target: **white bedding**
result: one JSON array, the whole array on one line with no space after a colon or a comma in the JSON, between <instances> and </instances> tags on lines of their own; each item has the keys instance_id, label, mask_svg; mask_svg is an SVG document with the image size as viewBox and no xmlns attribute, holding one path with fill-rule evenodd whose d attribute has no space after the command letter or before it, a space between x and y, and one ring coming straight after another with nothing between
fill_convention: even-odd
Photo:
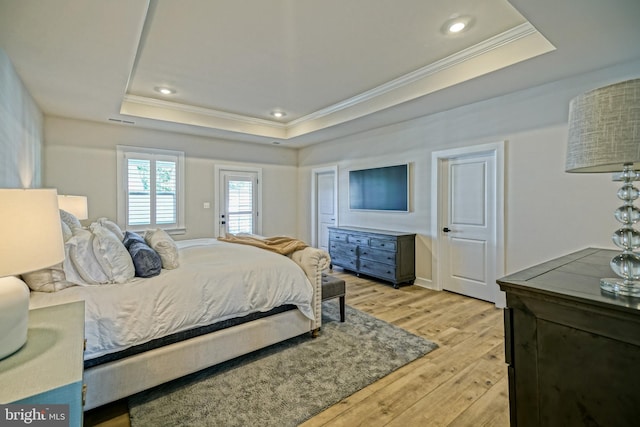
<instances>
[{"instance_id":1,"label":"white bedding","mask_svg":"<svg viewBox=\"0 0 640 427\"><path fill-rule=\"evenodd\" d=\"M30 308L34 308L80 300L85 300L85 336L87 340L85 361L174 333L259 311L266 311L284 304L295 304L305 316L313 320L312 300L313 288L302 269L288 257L250 246L221 242L214 239L195 239L177 242L180 255L180 267L173 270L163 270L159 276L145 279L137 279L121 284L107 284L88 286L75 286L53 293L31 292Z\"/></svg>"}]
</instances>

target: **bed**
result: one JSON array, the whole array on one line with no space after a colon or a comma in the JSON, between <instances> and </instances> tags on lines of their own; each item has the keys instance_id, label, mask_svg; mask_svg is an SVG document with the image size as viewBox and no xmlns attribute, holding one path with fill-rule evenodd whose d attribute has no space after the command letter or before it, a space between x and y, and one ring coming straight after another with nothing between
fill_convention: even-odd
<instances>
[{"instance_id":1,"label":"bed","mask_svg":"<svg viewBox=\"0 0 640 427\"><path fill-rule=\"evenodd\" d=\"M127 264L124 254L118 246L120 260L106 262L101 255L113 258L114 249L100 241L106 235L111 245L116 245L112 233L120 241L117 230L104 232L116 225L103 220L101 226L71 227L71 234L65 233L67 256L64 263L49 270L47 280L42 280L43 271L34 276L40 279L40 286L34 285L34 277L22 276L31 288L30 309L80 300L85 300L85 333L86 341L84 381L86 385L85 410L91 409L244 354L305 333L317 333L321 324L321 274L329 265L329 255L324 251L309 247L295 249L286 256L250 245L225 242L214 239L198 239L170 242L174 247L174 268L162 268L159 274L146 278L134 277L117 263ZM77 263L80 253L86 259L91 252L93 267ZM109 264L113 270L102 275L96 272L96 262L102 266ZM100 280L104 282L87 284L85 280Z\"/></svg>"}]
</instances>

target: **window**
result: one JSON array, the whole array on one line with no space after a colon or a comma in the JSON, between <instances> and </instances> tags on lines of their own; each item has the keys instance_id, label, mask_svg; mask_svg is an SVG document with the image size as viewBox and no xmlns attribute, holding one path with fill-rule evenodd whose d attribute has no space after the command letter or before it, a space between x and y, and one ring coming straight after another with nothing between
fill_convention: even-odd
<instances>
[{"instance_id":1,"label":"window","mask_svg":"<svg viewBox=\"0 0 640 427\"><path fill-rule=\"evenodd\" d=\"M177 232L184 231L184 178L184 153L176 151L117 146L118 160L118 223L125 226L126 230L143 230L149 228L162 228L168 231Z\"/></svg>"},{"instance_id":2,"label":"window","mask_svg":"<svg viewBox=\"0 0 640 427\"><path fill-rule=\"evenodd\" d=\"M219 230L220 234L254 233L258 234L262 231L259 219L260 203L260 189L259 185L261 169L226 166L216 168L219 181Z\"/></svg>"}]
</instances>

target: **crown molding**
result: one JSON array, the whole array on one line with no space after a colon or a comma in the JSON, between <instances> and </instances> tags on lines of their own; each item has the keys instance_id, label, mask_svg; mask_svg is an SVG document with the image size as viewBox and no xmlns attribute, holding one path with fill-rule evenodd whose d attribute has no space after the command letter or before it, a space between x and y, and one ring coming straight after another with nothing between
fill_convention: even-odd
<instances>
[{"instance_id":1,"label":"crown molding","mask_svg":"<svg viewBox=\"0 0 640 427\"><path fill-rule=\"evenodd\" d=\"M478 56L482 55L523 38L538 32L530 23L527 22L513 28L445 58L372 89L335 104L286 123L288 128L335 113L373 99L433 75Z\"/></svg>"},{"instance_id":2,"label":"crown molding","mask_svg":"<svg viewBox=\"0 0 640 427\"><path fill-rule=\"evenodd\" d=\"M263 126L271 127L282 130L287 129L287 124L233 113L185 104L136 95L126 94L123 99L123 103L132 103L147 107L157 108L190 114L195 114L221 120L238 122L246 125Z\"/></svg>"},{"instance_id":3,"label":"crown molding","mask_svg":"<svg viewBox=\"0 0 640 427\"><path fill-rule=\"evenodd\" d=\"M349 111L359 108L364 111L368 109L367 103L381 101L380 104L395 105L407 99L399 95L398 99L393 99L393 92L410 91L410 85L426 82L445 71L460 66L485 55L490 55L526 38L539 36L546 41L529 21L515 27L447 57L367 91L322 109L288 122L279 122L232 113L153 98L129 94L125 94L121 107L121 114L179 123L239 132L285 140L333 125L349 119ZM327 116L339 114L332 119ZM427 92L416 94L422 97Z\"/></svg>"}]
</instances>

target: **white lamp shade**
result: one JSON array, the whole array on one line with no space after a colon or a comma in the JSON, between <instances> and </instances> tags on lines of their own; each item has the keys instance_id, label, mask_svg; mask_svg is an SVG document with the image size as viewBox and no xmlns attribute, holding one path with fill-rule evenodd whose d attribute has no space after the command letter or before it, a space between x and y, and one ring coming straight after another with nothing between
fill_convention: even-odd
<instances>
[{"instance_id":1,"label":"white lamp shade","mask_svg":"<svg viewBox=\"0 0 640 427\"><path fill-rule=\"evenodd\" d=\"M607 86L588 92L573 99L570 104L568 145L566 167L566 172L620 172L624 164L634 164L634 169L638 170L640 166L640 78Z\"/></svg>"},{"instance_id":2,"label":"white lamp shade","mask_svg":"<svg viewBox=\"0 0 640 427\"><path fill-rule=\"evenodd\" d=\"M86 196L58 195L58 204L59 208L70 213L74 215L77 219L82 220L88 219L88 205Z\"/></svg>"},{"instance_id":3,"label":"white lamp shade","mask_svg":"<svg viewBox=\"0 0 640 427\"><path fill-rule=\"evenodd\" d=\"M15 275L33 271L54 265L64 260L65 255L60 218L57 200L57 193L55 189L0 189L0 236L2 236L2 245L0 245L0 277Z\"/></svg>"}]
</instances>

